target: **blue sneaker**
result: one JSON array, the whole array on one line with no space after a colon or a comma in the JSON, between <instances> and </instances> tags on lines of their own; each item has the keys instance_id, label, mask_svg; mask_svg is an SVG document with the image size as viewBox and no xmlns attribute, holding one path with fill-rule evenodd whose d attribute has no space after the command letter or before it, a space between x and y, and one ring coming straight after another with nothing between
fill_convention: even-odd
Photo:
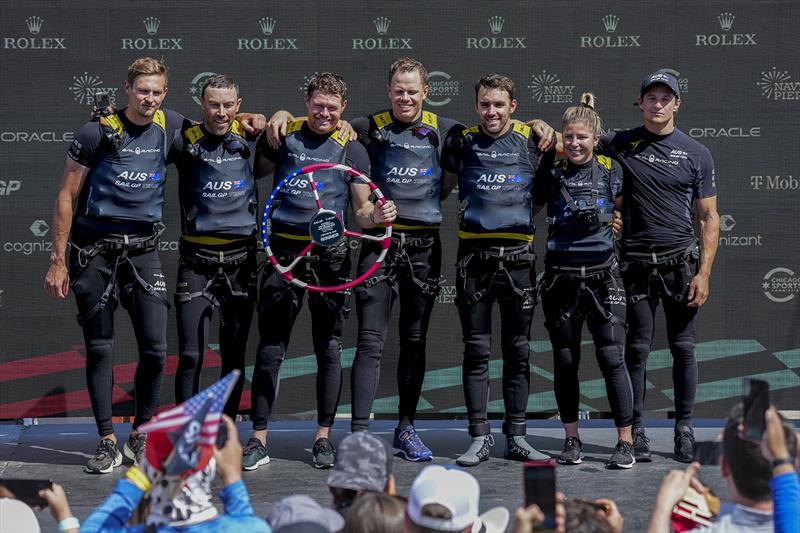
<instances>
[{"instance_id":1,"label":"blue sneaker","mask_svg":"<svg viewBox=\"0 0 800 533\"><path fill-rule=\"evenodd\" d=\"M394 434L393 445L395 454L410 461L430 461L433 457L432 452L422 441L413 426L409 425L404 428L396 428Z\"/></svg>"}]
</instances>

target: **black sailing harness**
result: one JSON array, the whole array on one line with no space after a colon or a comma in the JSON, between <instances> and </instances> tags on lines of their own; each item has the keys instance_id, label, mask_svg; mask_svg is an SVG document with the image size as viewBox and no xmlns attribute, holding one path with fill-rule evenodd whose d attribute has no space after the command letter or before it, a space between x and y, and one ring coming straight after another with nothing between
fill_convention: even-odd
<instances>
[{"instance_id":1,"label":"black sailing harness","mask_svg":"<svg viewBox=\"0 0 800 533\"><path fill-rule=\"evenodd\" d=\"M576 293L574 300L570 305L553 324L557 329L564 325L577 310L579 306L581 294L585 292L589 295L597 313L608 321L617 324L625 325L625 320L613 314L602 305L594 291L587 286L587 282L593 280L603 281L606 277L611 280L613 289L616 293L620 288L612 273L618 265L616 256L612 255L608 260L601 264L589 267L579 266L547 265L547 273L543 277L537 287L537 294L550 290L554 287L558 280L564 277L579 281L579 287Z\"/></svg>"},{"instance_id":2,"label":"black sailing harness","mask_svg":"<svg viewBox=\"0 0 800 533\"><path fill-rule=\"evenodd\" d=\"M690 261L699 259L699 248L697 242L693 242L685 248L680 248L662 253L624 252L624 260L621 264L621 270L624 272L632 268L651 269L647 282L655 278L659 281L666 295L680 303L686 301L686 296L682 293L676 293L670 290L660 271L662 267L684 266ZM648 293L627 295L630 303L634 304L649 296Z\"/></svg>"},{"instance_id":3,"label":"black sailing harness","mask_svg":"<svg viewBox=\"0 0 800 533\"><path fill-rule=\"evenodd\" d=\"M466 284L466 274L469 263L476 258L481 261L494 265L494 269L483 288L466 298L463 302L468 306L472 306L482 299L489 291L496 281L500 284L506 284L519 297L527 304L534 305L535 301L535 291L520 289L515 283L506 265L525 264L532 265L536 260L536 256L533 252L530 244L526 243L509 249L504 246L493 246L487 249L466 254L456 265L462 279ZM498 279L498 274L505 276Z\"/></svg>"},{"instance_id":4,"label":"black sailing harness","mask_svg":"<svg viewBox=\"0 0 800 533\"><path fill-rule=\"evenodd\" d=\"M588 205L578 205L569 192L566 186L564 179L560 179L561 183L560 192L572 214L590 227L596 226L613 221L613 213L599 212L598 201L600 196L599 187L601 178L599 164L597 160L593 159L591 170L592 179L591 194L591 203ZM556 222L555 217L546 220L551 224Z\"/></svg>"},{"instance_id":5,"label":"black sailing harness","mask_svg":"<svg viewBox=\"0 0 800 533\"><path fill-rule=\"evenodd\" d=\"M73 243L69 245L78 250L77 259L79 267L83 269L89 264L94 257L103 252L112 252L117 254L110 271L106 271L109 275L109 280L99 300L86 312L78 315L78 320L81 325L97 313L105 308L116 286L116 279L119 266L124 263L128 264L137 283L150 295L160 301L169 308L169 302L149 283L140 276L129 256L131 252L143 253L154 250L164 229L163 224L157 224L154 233L149 236L136 236L132 237L126 234L112 234L97 241L88 247L82 248Z\"/></svg>"},{"instance_id":6,"label":"black sailing harness","mask_svg":"<svg viewBox=\"0 0 800 533\"><path fill-rule=\"evenodd\" d=\"M234 298L247 298L251 296L245 291L235 291L226 270L244 264L255 251L255 246L245 247L225 251L219 250L197 249L192 251L190 255L182 258L182 263L192 267L209 268L217 268L215 274L209 278L205 287L201 291L176 293L175 298L177 303L185 303L199 297L203 297L210 301L214 307L220 307L220 302L211 289L218 283L227 289L229 295Z\"/></svg>"},{"instance_id":7,"label":"black sailing harness","mask_svg":"<svg viewBox=\"0 0 800 533\"><path fill-rule=\"evenodd\" d=\"M394 281L397 277L395 267L407 267L411 279L424 295L435 296L439 294L441 286L442 278L420 280L414 274L413 264L410 253L426 250L433 246L435 237L427 235L412 235L401 231L393 234L392 238L397 247L396 251L386 260L386 268L384 273L367 279L363 284L364 288L369 288L385 280Z\"/></svg>"}]
</instances>

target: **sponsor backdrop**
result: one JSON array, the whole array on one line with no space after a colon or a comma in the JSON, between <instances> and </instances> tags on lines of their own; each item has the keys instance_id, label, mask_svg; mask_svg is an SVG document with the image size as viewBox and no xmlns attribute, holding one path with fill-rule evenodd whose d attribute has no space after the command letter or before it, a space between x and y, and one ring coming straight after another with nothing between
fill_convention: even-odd
<instances>
[{"instance_id":1,"label":"sponsor backdrop","mask_svg":"<svg viewBox=\"0 0 800 533\"><path fill-rule=\"evenodd\" d=\"M239 80L246 110L269 114L282 107L302 115L302 95L308 76L328 69L343 74L349 84L348 118L385 109L387 67L397 56L410 55L423 61L430 72L429 110L473 124L473 86L478 76L495 71L509 75L517 82L518 118L540 117L557 125L564 108L578 101L582 90L594 90L607 127L619 129L640 125L639 110L633 105L643 75L664 66L679 70L683 96L678 126L710 149L716 162L722 230L709 301L700 318L697 348L700 370L696 415L719 417L740 393L742 376L757 376L770 381L777 404L787 409L800 410L800 259L796 219L800 197L800 149L792 131L800 131L800 49L797 45L800 4L792 1L666 2L656 12L649 4L635 1L577 3L477 1L341 2L330 8L319 2L230 2L149 2L124 3L9 0L0 5L0 99L3 103L0 146L0 417L91 414L84 376L85 356L72 298L63 303L46 298L41 288L49 257L51 212L67 149L99 91L108 92L120 107L126 102L122 85L128 63L140 56L164 57L171 70L166 106L198 119L198 88L207 75L221 71ZM420 406L421 415L454 416L464 412L461 384L461 335L454 304L455 198L449 198L443 228L445 282L434 311L428 348L428 370ZM309 334L310 321L305 313L297 323L283 369L278 414L312 416L315 365ZM530 413L552 414L555 409L550 345L538 309L531 334ZM117 415L131 415L136 349L128 318L120 309L118 313L114 394ZM647 407L652 416L669 416L672 406L671 359L660 324L649 363ZM175 172L170 168L162 259L173 289L179 232ZM397 408L394 373L398 342L396 322L390 325L375 412L389 414ZM588 411L607 412L605 389L587 340L582 373L582 406ZM345 376L340 413L349 414L349 370L354 356L355 316L348 323L342 359ZM172 314L162 404L172 403L177 344ZM205 360L204 384L216 378L221 364L214 337ZM499 355L490 365L492 380L491 411L501 412ZM248 363L252 366L257 340L253 326ZM247 391L241 408L250 406Z\"/></svg>"}]
</instances>

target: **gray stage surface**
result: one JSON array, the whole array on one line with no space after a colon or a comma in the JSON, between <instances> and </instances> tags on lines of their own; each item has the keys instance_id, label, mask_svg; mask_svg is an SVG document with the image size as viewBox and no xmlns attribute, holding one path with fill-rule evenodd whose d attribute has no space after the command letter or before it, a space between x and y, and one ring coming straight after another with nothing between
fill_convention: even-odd
<instances>
[{"instance_id":1,"label":"gray stage surface","mask_svg":"<svg viewBox=\"0 0 800 533\"><path fill-rule=\"evenodd\" d=\"M74 514L82 519L108 494L126 468L121 468L108 475L88 475L81 469L96 445L95 426L91 423L66 423L62 421L24 428L19 425L0 425L0 477L23 478L51 478L65 486ZM583 421L581 434L586 458L581 465L557 467L558 486L569 497L608 497L616 501L625 519L625 531L640 532L646 527L650 506L663 476L671 469L685 466L672 459L672 435L671 420L656 420L647 425L654 452L653 462L638 464L628 471L609 471L603 467L613 448L616 434L610 420ZM287 421L271 423L269 450L272 462L254 472L244 472L244 478L256 513L264 517L272 503L286 495L304 492L323 504L330 504L330 499L325 482L327 472L312 468L310 452L314 423ZM503 460L504 442L502 434L495 433L496 444L489 461L469 470L479 479L481 487L481 511L500 504L512 510L522 502L522 464ZM418 421L417 428L435 455L434 464L452 464L456 457L468 444L465 421ZM563 433L558 423L552 420L530 420L527 438L535 447L555 456L561 449ZM426 463L413 463L395 459L393 466L399 494L406 495L415 476ZM709 466L702 469L701 479L725 499L727 492L718 467ZM720 430L721 420L697 420L695 430L698 440L714 439ZM372 431L390 440L394 424L380 419L372 424ZM336 421L333 438L338 442L349 429L348 420ZM38 514L45 531L56 531L55 523L46 510ZM246 440L249 424L241 421L238 425L241 438ZM116 425L120 438L127 437L129 426Z\"/></svg>"}]
</instances>

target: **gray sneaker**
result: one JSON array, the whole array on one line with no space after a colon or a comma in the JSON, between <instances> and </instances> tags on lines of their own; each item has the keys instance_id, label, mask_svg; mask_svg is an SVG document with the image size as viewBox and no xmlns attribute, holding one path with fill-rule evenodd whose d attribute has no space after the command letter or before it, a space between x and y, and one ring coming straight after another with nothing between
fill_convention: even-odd
<instances>
[{"instance_id":1,"label":"gray sneaker","mask_svg":"<svg viewBox=\"0 0 800 533\"><path fill-rule=\"evenodd\" d=\"M142 433L135 434L131 434L124 445L123 450L124 457L137 465L139 461L144 454L146 447L146 434Z\"/></svg>"},{"instance_id":2,"label":"gray sneaker","mask_svg":"<svg viewBox=\"0 0 800 533\"><path fill-rule=\"evenodd\" d=\"M634 457L637 462L650 462L652 461L649 438L645 434L645 430L643 426L633 426L633 447Z\"/></svg>"},{"instance_id":3,"label":"gray sneaker","mask_svg":"<svg viewBox=\"0 0 800 533\"><path fill-rule=\"evenodd\" d=\"M242 469L248 471L256 470L260 466L270 462L266 447L262 444L260 440L256 438L250 438L243 449Z\"/></svg>"},{"instance_id":4,"label":"gray sneaker","mask_svg":"<svg viewBox=\"0 0 800 533\"><path fill-rule=\"evenodd\" d=\"M460 466L476 466L481 462L489 460L489 447L494 445L494 440L491 434L481 436L472 437L472 442L466 452L456 459L456 463Z\"/></svg>"},{"instance_id":5,"label":"gray sneaker","mask_svg":"<svg viewBox=\"0 0 800 533\"><path fill-rule=\"evenodd\" d=\"M524 436L518 435L519 436L506 435L506 450L504 456L506 459L519 461L538 460L542 460L549 459L550 457L534 448L525 440Z\"/></svg>"},{"instance_id":6,"label":"gray sneaker","mask_svg":"<svg viewBox=\"0 0 800 533\"><path fill-rule=\"evenodd\" d=\"M116 444L112 439L102 439L98 446L94 456L90 458L85 467L84 472L96 474L106 474L112 472L113 468L121 466L123 457Z\"/></svg>"},{"instance_id":7,"label":"gray sneaker","mask_svg":"<svg viewBox=\"0 0 800 533\"><path fill-rule=\"evenodd\" d=\"M315 468L322 469L328 469L333 467L336 453L335 448L331 440L322 436L321 438L317 439L312 448L313 464Z\"/></svg>"},{"instance_id":8,"label":"gray sneaker","mask_svg":"<svg viewBox=\"0 0 800 533\"><path fill-rule=\"evenodd\" d=\"M561 454L557 458L557 463L564 465L574 465L582 463L582 460L584 456L582 452L582 443L580 439L576 437L566 437Z\"/></svg>"}]
</instances>

